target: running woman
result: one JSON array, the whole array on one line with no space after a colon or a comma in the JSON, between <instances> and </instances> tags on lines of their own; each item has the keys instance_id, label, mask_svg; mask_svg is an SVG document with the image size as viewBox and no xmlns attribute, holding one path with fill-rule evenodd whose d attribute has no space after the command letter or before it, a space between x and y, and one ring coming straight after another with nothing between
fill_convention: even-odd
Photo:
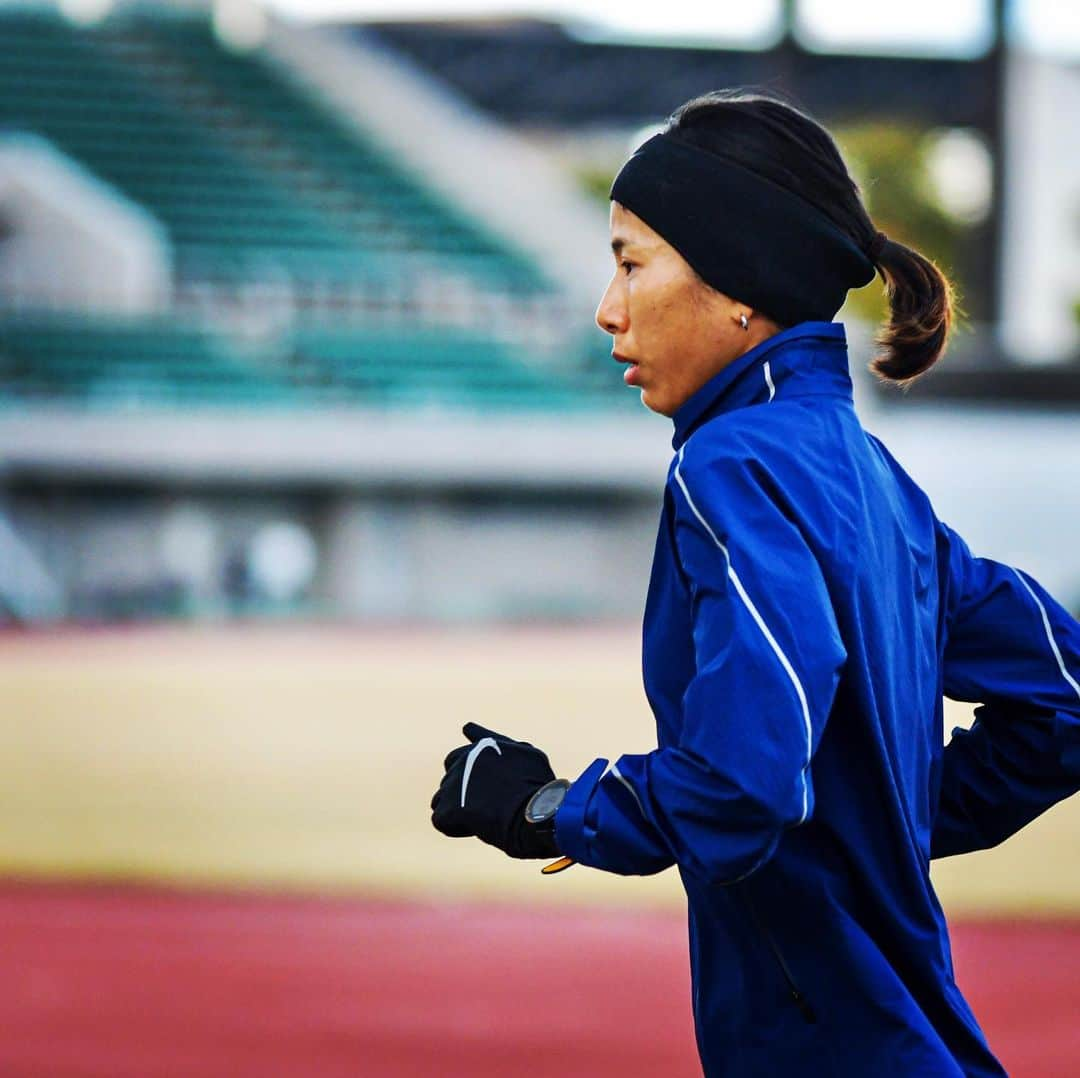
<instances>
[{"instance_id":1,"label":"running woman","mask_svg":"<svg viewBox=\"0 0 1080 1078\"><path fill-rule=\"evenodd\" d=\"M715 93L688 102L624 164L611 189L611 243L616 266L596 315L645 406L674 420L674 441L644 618L644 683L657 723L657 749L594 762L572 783L557 779L539 749L470 724L432 802L434 826L450 836L475 835L517 857L565 857L607 872L647 875L677 865L688 897L694 1017L704 1073L718 1076L999 1076L1004 1074L954 980L946 922L928 876L931 859L995 846L1080 786L1080 625L1024 571L974 555L880 442L863 429L853 407L844 328L832 320L848 293L881 275L891 306L872 368L880 378L905 383L927 370L944 350L952 316L949 284L931 261L876 229L830 135L787 103L759 95ZM979 704L975 725L943 745L943 696Z\"/></svg>"}]
</instances>

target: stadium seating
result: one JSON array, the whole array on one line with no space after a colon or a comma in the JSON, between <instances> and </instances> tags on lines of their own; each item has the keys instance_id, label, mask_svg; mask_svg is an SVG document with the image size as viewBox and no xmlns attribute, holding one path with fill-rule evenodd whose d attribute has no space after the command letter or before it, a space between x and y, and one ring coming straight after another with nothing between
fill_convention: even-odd
<instances>
[{"instance_id":1,"label":"stadium seating","mask_svg":"<svg viewBox=\"0 0 1080 1078\"><path fill-rule=\"evenodd\" d=\"M546 286L523 258L488 235L481 223L465 219L333 116L259 56L228 53L217 43L204 19L138 15L115 18L93 30L78 30L48 12L17 11L0 14L0 130L30 130L43 136L161 218L177 248L179 273L191 276L259 278L270 267L282 267L295 277L349 277L396 270L415 253L439 257L444 274L466 278L479 288L528 291Z\"/></svg>"},{"instance_id":2,"label":"stadium seating","mask_svg":"<svg viewBox=\"0 0 1080 1078\"><path fill-rule=\"evenodd\" d=\"M161 406L254 405L290 402L292 391L285 378L273 371L262 371L256 362L246 362L221 339L201 329L181 326L165 320L131 322L66 316L11 317L0 321L0 382L4 390L0 399L11 408L35 402L68 403L97 408Z\"/></svg>"},{"instance_id":3,"label":"stadium seating","mask_svg":"<svg viewBox=\"0 0 1080 1078\"><path fill-rule=\"evenodd\" d=\"M509 348L482 336L459 331L392 328L375 331L365 326L307 327L251 341L170 319L132 320L37 315L0 318L0 399L10 407L45 401L108 408L222 406L232 408L299 408L331 405L394 408L449 408L479 411L505 410L562 411L612 407L612 378L560 370L521 359Z\"/></svg>"},{"instance_id":4,"label":"stadium seating","mask_svg":"<svg viewBox=\"0 0 1080 1078\"><path fill-rule=\"evenodd\" d=\"M77 33L60 19L44 13L18 11L0 16L0 35L6 46L0 53L0 126L12 130L28 130L46 137L99 176L158 215L180 251L213 248L226 269L239 251L255 257L268 253L286 261L290 251L346 252L350 245L312 209L250 165L203 124L196 121L112 55L108 33Z\"/></svg>"},{"instance_id":5,"label":"stadium seating","mask_svg":"<svg viewBox=\"0 0 1080 1078\"><path fill-rule=\"evenodd\" d=\"M336 387L347 397L387 407L446 406L479 410L519 409L562 410L610 406L610 396L588 379L571 372L553 370L517 357L508 347L471 333L391 330L374 333L354 328L299 330L291 341L291 361L296 374L310 384L318 379Z\"/></svg>"},{"instance_id":6,"label":"stadium seating","mask_svg":"<svg viewBox=\"0 0 1080 1078\"><path fill-rule=\"evenodd\" d=\"M551 298L552 286L525 257L444 200L259 53L232 53L218 43L204 17L141 12L117 15L91 29L79 29L46 10L0 10L0 131L38 133L159 218L173 243L180 306L171 314L144 320L36 313L0 315L0 386L6 403L50 400L104 407L215 405L308 407L329 403L399 408L540 409L604 408L623 399L596 335L553 358L524 357L504 341L515 316L503 314L502 334L456 328L465 303L468 325L485 326L487 309ZM283 283L300 286L309 304L254 344L197 316L200 289ZM330 297L356 297L380 310L370 325L333 308L311 313L324 285Z\"/></svg>"},{"instance_id":7,"label":"stadium seating","mask_svg":"<svg viewBox=\"0 0 1080 1078\"><path fill-rule=\"evenodd\" d=\"M160 58L167 55L189 79L194 79L206 102L227 102L233 136L254 159L265 160L270 169L289 178L290 187L308 192L340 229L366 251L438 253L451 260L452 265L501 290L533 291L548 285L526 260L490 235L481 222L467 219L433 194L421 178L412 177L352 129L345 129L330 109L317 107L306 92L293 84L288 73L273 68L256 57L229 52L217 45L204 21L187 19L159 19L138 24L138 31L128 31L124 44L132 61L150 61L147 76L161 78Z\"/></svg>"}]
</instances>

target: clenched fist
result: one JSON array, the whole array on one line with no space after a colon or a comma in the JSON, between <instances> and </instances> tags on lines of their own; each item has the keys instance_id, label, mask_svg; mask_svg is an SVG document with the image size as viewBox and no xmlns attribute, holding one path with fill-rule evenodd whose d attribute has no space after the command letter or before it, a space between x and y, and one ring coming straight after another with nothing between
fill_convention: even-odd
<instances>
[{"instance_id":1,"label":"clenched fist","mask_svg":"<svg viewBox=\"0 0 1080 1078\"><path fill-rule=\"evenodd\" d=\"M545 753L528 743L514 740L469 722L462 730L469 743L451 751L444 761L445 775L431 802L433 826L450 837L474 836L516 858L547 858L560 854L555 842L553 819L543 824L528 823L523 812L533 793L556 778Z\"/></svg>"}]
</instances>

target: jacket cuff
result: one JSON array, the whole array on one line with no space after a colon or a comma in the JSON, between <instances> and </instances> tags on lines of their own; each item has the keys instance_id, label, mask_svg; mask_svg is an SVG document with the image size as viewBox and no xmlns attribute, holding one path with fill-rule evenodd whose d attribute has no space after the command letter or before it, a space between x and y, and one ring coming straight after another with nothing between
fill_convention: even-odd
<instances>
[{"instance_id":1,"label":"jacket cuff","mask_svg":"<svg viewBox=\"0 0 1080 1078\"><path fill-rule=\"evenodd\" d=\"M586 811L593 792L609 765L606 759L598 758L573 782L555 816L555 832L556 842L561 853L579 863L587 865L594 864L589 849L597 832L586 823Z\"/></svg>"}]
</instances>

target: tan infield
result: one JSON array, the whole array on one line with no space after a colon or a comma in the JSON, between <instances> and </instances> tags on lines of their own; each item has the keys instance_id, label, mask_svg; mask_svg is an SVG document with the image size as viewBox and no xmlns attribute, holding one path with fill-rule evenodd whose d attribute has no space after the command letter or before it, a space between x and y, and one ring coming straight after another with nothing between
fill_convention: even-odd
<instances>
[{"instance_id":1,"label":"tan infield","mask_svg":"<svg viewBox=\"0 0 1080 1078\"><path fill-rule=\"evenodd\" d=\"M430 827L428 803L447 751L461 742L460 726L471 720L542 745L559 773L571 778L596 756L649 750L655 736L640 685L640 644L636 627L606 629L370 632L320 628L186 629L6 637L0 645L0 689L6 714L0 726L0 870L10 873L179 881L184 883L338 890L416 897L480 897L548 902L681 905L679 882L672 871L649 879L624 879L578 867L544 878L537 863L512 862L476 841L443 839ZM1080 912L1080 798L1050 813L998 850L942 863L934 873L947 908L966 912Z\"/></svg>"}]
</instances>

